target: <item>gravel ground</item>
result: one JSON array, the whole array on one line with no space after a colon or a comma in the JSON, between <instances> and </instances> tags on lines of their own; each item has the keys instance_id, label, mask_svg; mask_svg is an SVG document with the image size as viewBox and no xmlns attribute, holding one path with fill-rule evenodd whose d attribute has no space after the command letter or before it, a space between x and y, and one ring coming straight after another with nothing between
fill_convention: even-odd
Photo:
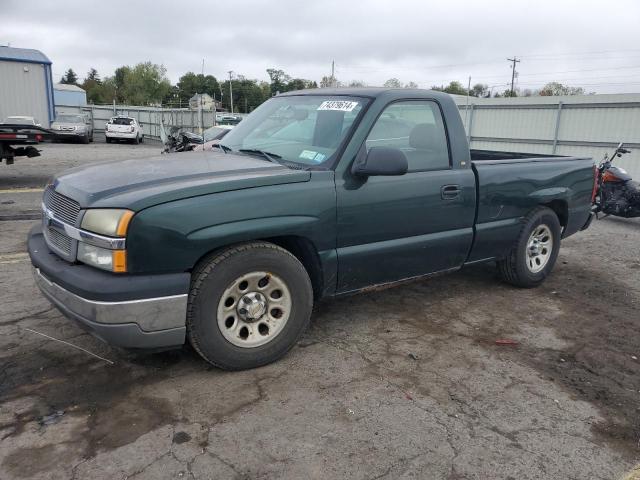
<instances>
[{"instance_id":1,"label":"gravel ground","mask_svg":"<svg viewBox=\"0 0 640 480\"><path fill-rule=\"evenodd\" d=\"M0 168L0 281L3 293L0 309L0 479L224 478L479 479L614 479L631 470L640 457L640 345L640 221L608 218L564 242L554 274L537 290L519 290L498 282L491 265L467 269L456 274L319 305L304 340L281 362L252 371L229 373L210 368L189 349L152 355L119 351L106 346L67 321L39 294L32 280L24 240L34 220L9 220L37 208L40 192L5 192L15 188L39 188L56 171L87 162L157 154L158 145L95 145L43 145L43 156ZM101 359L44 337L37 332L70 342L108 360ZM518 345L498 346L496 339L513 339Z\"/></svg>"}]
</instances>

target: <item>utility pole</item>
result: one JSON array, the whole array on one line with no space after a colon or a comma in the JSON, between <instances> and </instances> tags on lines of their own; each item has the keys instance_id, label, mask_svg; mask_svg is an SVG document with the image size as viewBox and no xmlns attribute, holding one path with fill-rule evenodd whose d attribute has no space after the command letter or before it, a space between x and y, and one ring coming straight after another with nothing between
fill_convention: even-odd
<instances>
[{"instance_id":1,"label":"utility pole","mask_svg":"<svg viewBox=\"0 0 640 480\"><path fill-rule=\"evenodd\" d=\"M520 60L514 55L515 56L511 59L512 58L507 58L508 62L512 62L512 72L511 87L510 96L514 98L514 83L516 72L516 63L520 63Z\"/></svg>"},{"instance_id":2,"label":"utility pole","mask_svg":"<svg viewBox=\"0 0 640 480\"><path fill-rule=\"evenodd\" d=\"M233 114L234 113L233 104L232 85L232 79L233 71L231 70L227 72L229 73L229 78L230 104L230 108L231 112L229 113Z\"/></svg>"}]
</instances>

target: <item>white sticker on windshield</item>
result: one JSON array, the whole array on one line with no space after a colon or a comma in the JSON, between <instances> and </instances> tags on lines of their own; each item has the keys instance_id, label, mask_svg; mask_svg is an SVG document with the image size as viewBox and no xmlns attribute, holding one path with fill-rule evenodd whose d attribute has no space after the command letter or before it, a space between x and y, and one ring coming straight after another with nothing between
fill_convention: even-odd
<instances>
[{"instance_id":1,"label":"white sticker on windshield","mask_svg":"<svg viewBox=\"0 0 640 480\"><path fill-rule=\"evenodd\" d=\"M300 153L299 158L300 158L312 161L316 163L321 163L326 159L326 155L313 151L308 150L304 150Z\"/></svg>"},{"instance_id":2,"label":"white sticker on windshield","mask_svg":"<svg viewBox=\"0 0 640 480\"><path fill-rule=\"evenodd\" d=\"M339 111L350 112L354 110L358 106L359 102L349 101L332 100L330 101L325 101L316 109L319 111L326 110Z\"/></svg>"}]
</instances>

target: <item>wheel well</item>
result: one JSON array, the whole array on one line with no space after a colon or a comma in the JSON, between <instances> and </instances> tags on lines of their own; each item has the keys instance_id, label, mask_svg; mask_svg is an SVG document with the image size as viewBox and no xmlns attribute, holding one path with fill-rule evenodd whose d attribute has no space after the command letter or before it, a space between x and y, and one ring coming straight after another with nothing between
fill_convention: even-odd
<instances>
[{"instance_id":1,"label":"wheel well","mask_svg":"<svg viewBox=\"0 0 640 480\"><path fill-rule=\"evenodd\" d=\"M289 236L282 236L262 238L257 238L250 241L263 241L272 243L288 251L300 261L309 275L312 285L315 299L321 298L324 285L322 268L315 245L309 239L299 236L287 235ZM204 260L225 249L234 245L227 245L208 252L201 256L190 271L193 272Z\"/></svg>"},{"instance_id":2,"label":"wheel well","mask_svg":"<svg viewBox=\"0 0 640 480\"><path fill-rule=\"evenodd\" d=\"M557 216L562 227L566 227L568 223L568 206L566 201L562 200L554 200L550 202L542 205L549 208L555 212Z\"/></svg>"},{"instance_id":3,"label":"wheel well","mask_svg":"<svg viewBox=\"0 0 640 480\"><path fill-rule=\"evenodd\" d=\"M323 281L322 268L315 245L308 238L297 236L282 236L259 239L261 240L273 243L285 249L295 256L302 264L308 272L312 285L315 299L319 299L322 295L323 287Z\"/></svg>"}]
</instances>

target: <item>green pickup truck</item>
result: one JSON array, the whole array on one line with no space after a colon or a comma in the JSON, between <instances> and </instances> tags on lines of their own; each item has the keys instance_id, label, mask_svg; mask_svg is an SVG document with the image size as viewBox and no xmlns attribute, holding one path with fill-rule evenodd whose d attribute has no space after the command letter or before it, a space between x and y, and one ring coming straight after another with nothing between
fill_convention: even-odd
<instances>
[{"instance_id":1,"label":"green pickup truck","mask_svg":"<svg viewBox=\"0 0 640 480\"><path fill-rule=\"evenodd\" d=\"M361 89L319 89L281 94L264 103L227 135L215 151L171 154L153 158L89 165L61 173L44 189L43 222L29 233L28 246L36 283L46 297L64 314L101 339L119 347L161 349L182 346L187 340L209 363L225 369L245 369L267 364L284 355L298 340L309 324L315 301L455 270L481 262L495 262L502 279L518 287L536 287L552 272L562 239L589 226L594 188L594 165L592 159L476 150L470 150L458 109L449 95L420 89Z\"/></svg>"}]
</instances>

